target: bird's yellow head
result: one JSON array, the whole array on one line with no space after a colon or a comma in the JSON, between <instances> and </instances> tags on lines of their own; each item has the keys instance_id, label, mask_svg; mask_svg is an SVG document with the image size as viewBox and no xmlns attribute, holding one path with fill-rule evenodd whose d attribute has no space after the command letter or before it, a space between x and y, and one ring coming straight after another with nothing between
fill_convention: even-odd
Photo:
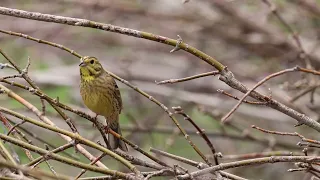
<instances>
[{"instance_id":1,"label":"bird's yellow head","mask_svg":"<svg viewBox=\"0 0 320 180\"><path fill-rule=\"evenodd\" d=\"M80 59L81 63L79 64L80 68L80 75L82 79L86 81L88 80L92 80L99 76L103 71L103 68L99 61L94 57L85 56Z\"/></svg>"}]
</instances>

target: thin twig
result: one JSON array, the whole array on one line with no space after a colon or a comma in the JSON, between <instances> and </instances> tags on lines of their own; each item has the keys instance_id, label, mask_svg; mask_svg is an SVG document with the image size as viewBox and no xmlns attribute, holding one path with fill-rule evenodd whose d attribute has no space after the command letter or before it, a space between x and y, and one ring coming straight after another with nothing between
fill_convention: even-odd
<instances>
[{"instance_id":1,"label":"thin twig","mask_svg":"<svg viewBox=\"0 0 320 180\"><path fill-rule=\"evenodd\" d=\"M0 63L0 69L8 68L15 69L13 66L7 63Z\"/></svg>"},{"instance_id":2,"label":"thin twig","mask_svg":"<svg viewBox=\"0 0 320 180\"><path fill-rule=\"evenodd\" d=\"M21 136L24 140L30 144L33 144L32 140L29 139L20 129L16 128L15 128L13 132L15 132ZM6 118L10 123L11 127L13 126L11 124L15 125L16 124L7 117ZM19 127L19 128L23 129L20 127Z\"/></svg>"},{"instance_id":3,"label":"thin twig","mask_svg":"<svg viewBox=\"0 0 320 180\"><path fill-rule=\"evenodd\" d=\"M286 171L291 172L304 171L305 171L309 168L297 168L295 169L289 169Z\"/></svg>"},{"instance_id":4,"label":"thin twig","mask_svg":"<svg viewBox=\"0 0 320 180\"><path fill-rule=\"evenodd\" d=\"M149 162L145 160L139 159L139 158L132 155L127 154L122 151L117 149L118 150L115 150L116 153L128 160L133 164L146 167L151 168L156 170L160 170L164 168L165 167L154 163Z\"/></svg>"},{"instance_id":5,"label":"thin twig","mask_svg":"<svg viewBox=\"0 0 320 180\"><path fill-rule=\"evenodd\" d=\"M216 91L222 94L232 98L236 100L240 100L239 98L231 94L224 91L224 90L219 89ZM267 103L268 102L263 102L253 101L243 100L244 104L245 103L256 105L266 105Z\"/></svg>"},{"instance_id":6,"label":"thin twig","mask_svg":"<svg viewBox=\"0 0 320 180\"><path fill-rule=\"evenodd\" d=\"M107 154L104 153L102 154L95 159L95 160L90 163L90 165L93 165L94 164L101 159ZM80 173L74 178L76 180L80 178L87 170L88 169L82 169Z\"/></svg>"},{"instance_id":7,"label":"thin twig","mask_svg":"<svg viewBox=\"0 0 320 180\"><path fill-rule=\"evenodd\" d=\"M224 155L222 159L227 160L235 160L250 159L263 157L278 156L303 156L303 154L301 153L295 153L288 151L271 151L269 152L260 152L254 153L242 154L228 155Z\"/></svg>"},{"instance_id":8,"label":"thin twig","mask_svg":"<svg viewBox=\"0 0 320 180\"><path fill-rule=\"evenodd\" d=\"M237 132L241 134L241 136L237 136L244 140L248 140L262 144L266 146L268 146L270 145L270 141L268 138L264 137L260 138L261 137L257 137L248 132L248 130L246 129L241 128L236 124L230 121L225 122L222 127L226 126ZM213 119L218 121L223 115L222 113L218 112L213 112L205 109L201 107L199 107L199 111L200 111L213 118ZM300 149L296 147L298 146L292 146L294 145L285 142L281 142L275 141L277 142L273 142L274 146L282 147L288 149ZM226 136L230 137L230 135L226 134ZM232 136L231 137L232 139Z\"/></svg>"},{"instance_id":9,"label":"thin twig","mask_svg":"<svg viewBox=\"0 0 320 180\"><path fill-rule=\"evenodd\" d=\"M196 75L183 78L179 79L174 79L164 80L159 82L155 81L155 83L158 85L171 83L170 84L181 82L187 81L199 78L208 76L212 76L212 75L214 76L220 73L218 72L220 71L213 71L209 72Z\"/></svg>"},{"instance_id":10,"label":"thin twig","mask_svg":"<svg viewBox=\"0 0 320 180\"><path fill-rule=\"evenodd\" d=\"M314 148L320 148L320 145L315 144L306 142L299 142L298 141L297 146L303 147Z\"/></svg>"},{"instance_id":11,"label":"thin twig","mask_svg":"<svg viewBox=\"0 0 320 180\"><path fill-rule=\"evenodd\" d=\"M201 162L197 162L180 156L174 155L170 153L165 152L151 147L150 150L152 152L156 154L158 154L169 158L172 159L185 163L198 168L201 169L205 168L203 167L207 167L209 166Z\"/></svg>"},{"instance_id":12,"label":"thin twig","mask_svg":"<svg viewBox=\"0 0 320 180\"><path fill-rule=\"evenodd\" d=\"M0 118L3 123L5 126L5 127L9 129L8 134L7 132L8 137L11 131L12 133L17 139L21 140L20 136L27 142L30 144L31 144L31 141L25 137L23 135L20 131L16 129L17 126L16 125L12 126L8 120L7 116L6 118L0 111ZM28 150L24 148L23 148L28 159L31 161L34 159L32 155L29 150ZM17 134L15 133L16 131L17 133ZM22 122L24 122L23 120Z\"/></svg>"},{"instance_id":13,"label":"thin twig","mask_svg":"<svg viewBox=\"0 0 320 180\"><path fill-rule=\"evenodd\" d=\"M164 169L160 170L156 172L154 172L148 175L144 178L144 180L148 180L155 176L158 176L162 174L167 172L171 172L171 169Z\"/></svg>"},{"instance_id":14,"label":"thin twig","mask_svg":"<svg viewBox=\"0 0 320 180\"><path fill-rule=\"evenodd\" d=\"M45 160L46 163L51 172L56 176L57 176L57 174L53 167L48 161L49 160ZM46 150L49 151L49 149L48 145L45 144Z\"/></svg>"},{"instance_id":15,"label":"thin twig","mask_svg":"<svg viewBox=\"0 0 320 180\"><path fill-rule=\"evenodd\" d=\"M3 33L10 35L21 37L26 39L34 41L39 43L46 44L51 46L56 47L63 50L68 52L78 57L79 58L83 57L81 56L74 51L65 47L64 46L59 44L53 43L49 41L44 40L29 36L29 35L24 34L10 31L2 30L0 28L0 32Z\"/></svg>"},{"instance_id":16,"label":"thin twig","mask_svg":"<svg viewBox=\"0 0 320 180\"><path fill-rule=\"evenodd\" d=\"M202 138L203 138L211 150L212 153L214 157L215 164L217 165L219 164L218 159L218 157L215 149L213 145L208 137L205 132L204 129L202 129L186 114L180 106L178 107L172 107L175 111L176 114L179 114L183 116L185 120L189 121L197 130ZM200 152L200 154L199 155L204 159L206 163L210 166L212 165L207 158L207 157Z\"/></svg>"},{"instance_id":17,"label":"thin twig","mask_svg":"<svg viewBox=\"0 0 320 180\"><path fill-rule=\"evenodd\" d=\"M178 174L177 171L178 173L178 168L182 170L183 172L184 170L184 173L188 175L190 180L195 180L195 179L189 172L189 170L177 164L174 165L174 169L176 173L177 174ZM176 177L177 179L177 176Z\"/></svg>"},{"instance_id":18,"label":"thin twig","mask_svg":"<svg viewBox=\"0 0 320 180\"><path fill-rule=\"evenodd\" d=\"M66 144L56 148L50 151L51 153L55 153L62 152L71 147L74 146L74 142L70 142ZM26 166L33 166L33 168L35 164L38 164L45 160L45 158L46 157L43 156L39 157L32 161L26 164Z\"/></svg>"},{"instance_id":19,"label":"thin twig","mask_svg":"<svg viewBox=\"0 0 320 180\"><path fill-rule=\"evenodd\" d=\"M300 138L301 138L302 141L316 144L320 145L320 141L315 140L306 138L300 134L296 132L293 133L287 132L272 131L263 129L254 125L250 126L255 129L259 130L265 133L278 135L291 136L296 136Z\"/></svg>"},{"instance_id":20,"label":"thin twig","mask_svg":"<svg viewBox=\"0 0 320 180\"><path fill-rule=\"evenodd\" d=\"M4 145L2 141L0 141L0 145L1 153L2 151L7 161L13 163L11 164L17 165L17 163L14 159L10 153Z\"/></svg>"},{"instance_id":21,"label":"thin twig","mask_svg":"<svg viewBox=\"0 0 320 180\"><path fill-rule=\"evenodd\" d=\"M292 103L294 102L303 96L310 92L312 92L317 88L320 86L320 85L315 85L311 86L306 89L305 89L298 93L293 97L288 101Z\"/></svg>"},{"instance_id":22,"label":"thin twig","mask_svg":"<svg viewBox=\"0 0 320 180\"><path fill-rule=\"evenodd\" d=\"M21 74L17 74L15 75L11 75L3 77L1 78L3 79L7 79L18 78L22 78L22 75Z\"/></svg>"},{"instance_id":23,"label":"thin twig","mask_svg":"<svg viewBox=\"0 0 320 180\"><path fill-rule=\"evenodd\" d=\"M277 8L273 2L269 0L261 0L267 5L268 5L271 11L274 15L284 26L289 31L293 38L300 52L299 53L299 58L300 58L305 61L307 67L310 68L311 68L311 61L308 55L304 49L303 47L300 39L299 36L287 22L280 14L277 9Z\"/></svg>"},{"instance_id":24,"label":"thin twig","mask_svg":"<svg viewBox=\"0 0 320 180\"><path fill-rule=\"evenodd\" d=\"M18 123L11 127L8 132L7 135L10 135L11 132L15 131L15 128L25 123L25 121L22 121Z\"/></svg>"},{"instance_id":25,"label":"thin twig","mask_svg":"<svg viewBox=\"0 0 320 180\"><path fill-rule=\"evenodd\" d=\"M42 98L40 98L41 103L42 107L41 110L42 108L42 115L45 115L46 113L46 109L45 100ZM74 129L73 131L75 131Z\"/></svg>"}]
</instances>

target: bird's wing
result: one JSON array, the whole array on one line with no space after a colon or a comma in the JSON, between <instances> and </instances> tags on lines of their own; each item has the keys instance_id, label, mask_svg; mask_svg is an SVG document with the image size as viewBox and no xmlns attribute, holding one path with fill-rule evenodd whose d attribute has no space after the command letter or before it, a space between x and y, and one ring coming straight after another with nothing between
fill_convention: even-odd
<instances>
[{"instance_id":1,"label":"bird's wing","mask_svg":"<svg viewBox=\"0 0 320 180\"><path fill-rule=\"evenodd\" d=\"M115 92L114 90L116 98L118 102L119 110L119 114L120 114L123 107L122 102L122 100L119 88L117 84L113 78L114 88L115 86Z\"/></svg>"}]
</instances>

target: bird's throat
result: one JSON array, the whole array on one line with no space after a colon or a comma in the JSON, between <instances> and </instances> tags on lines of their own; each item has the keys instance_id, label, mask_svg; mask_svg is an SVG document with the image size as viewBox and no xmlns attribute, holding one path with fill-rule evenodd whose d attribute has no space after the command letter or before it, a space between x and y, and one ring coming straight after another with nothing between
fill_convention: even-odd
<instances>
[{"instance_id":1,"label":"bird's throat","mask_svg":"<svg viewBox=\"0 0 320 180\"><path fill-rule=\"evenodd\" d=\"M85 67L81 67L80 70L80 75L82 80L85 81L91 81L95 79L96 78L96 74L92 73L92 71L89 71L91 70Z\"/></svg>"}]
</instances>

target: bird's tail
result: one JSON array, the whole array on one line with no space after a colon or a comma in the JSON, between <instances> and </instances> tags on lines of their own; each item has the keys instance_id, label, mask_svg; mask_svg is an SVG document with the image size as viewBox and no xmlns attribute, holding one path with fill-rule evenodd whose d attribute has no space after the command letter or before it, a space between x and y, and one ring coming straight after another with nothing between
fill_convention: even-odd
<instances>
[{"instance_id":1,"label":"bird's tail","mask_svg":"<svg viewBox=\"0 0 320 180\"><path fill-rule=\"evenodd\" d=\"M123 151L128 151L128 149L125 143L121 140L110 133L108 133L108 140L112 149L116 149L119 148ZM113 130L115 132L122 136L121 130L120 127L119 122L115 121L115 122L109 124L109 128Z\"/></svg>"}]
</instances>

